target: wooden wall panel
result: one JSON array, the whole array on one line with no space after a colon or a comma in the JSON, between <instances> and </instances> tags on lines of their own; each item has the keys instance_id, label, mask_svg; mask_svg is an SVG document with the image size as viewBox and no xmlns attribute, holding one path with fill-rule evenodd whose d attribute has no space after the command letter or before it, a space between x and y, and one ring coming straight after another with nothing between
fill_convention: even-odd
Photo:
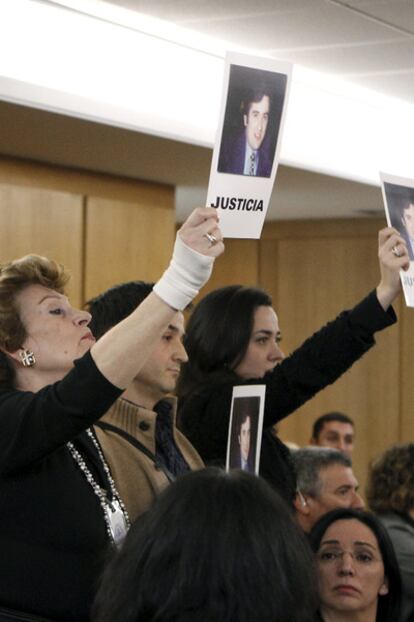
<instances>
[{"instance_id":1,"label":"wooden wall panel","mask_svg":"<svg viewBox=\"0 0 414 622\"><path fill-rule=\"evenodd\" d=\"M225 252L215 262L212 276L203 289L201 295L204 295L210 291L217 288L232 284L253 285L257 283L258 271L259 240L251 240L227 239L225 242Z\"/></svg>"},{"instance_id":2,"label":"wooden wall panel","mask_svg":"<svg viewBox=\"0 0 414 622\"><path fill-rule=\"evenodd\" d=\"M52 190L15 186L7 184L0 184L0 261L4 262L31 253L45 255L63 264L73 274L67 290L73 304L79 306L82 301L82 274L83 252L82 236L83 218L83 200L81 196Z\"/></svg>"},{"instance_id":3,"label":"wooden wall panel","mask_svg":"<svg viewBox=\"0 0 414 622\"><path fill-rule=\"evenodd\" d=\"M167 266L171 256L175 235L174 213L173 209L154 206L151 202L139 201L135 203L118 200L89 197L87 201L86 214L85 281L85 298L87 299L103 291L112 285L133 279L156 280Z\"/></svg>"},{"instance_id":4,"label":"wooden wall panel","mask_svg":"<svg viewBox=\"0 0 414 622\"><path fill-rule=\"evenodd\" d=\"M335 223L286 223L264 236L260 250L260 271L262 284L272 294L284 338L283 346L286 353L291 351L329 319L334 317L343 309L351 306L379 282L376 228L372 222L362 230L357 228L358 223ZM356 420L357 440L354 462L356 472L363 484L365 480L368 461L375 455L399 439L400 426L399 413L400 388L399 383L399 330L398 326L379 334L377 346L338 381L323 391L280 425L280 434L283 439L294 441L302 445L308 442L313 420L322 413L331 410L343 410Z\"/></svg>"},{"instance_id":5,"label":"wooden wall panel","mask_svg":"<svg viewBox=\"0 0 414 622\"><path fill-rule=\"evenodd\" d=\"M407 308L403 302L401 305L401 330L400 334L401 352L401 365L400 380L402 389L401 394L401 419L400 438L401 442L414 442L414 416L413 412L414 398L414 382L413 378L414 360L414 332L413 328L414 318L414 309Z\"/></svg>"}]
</instances>

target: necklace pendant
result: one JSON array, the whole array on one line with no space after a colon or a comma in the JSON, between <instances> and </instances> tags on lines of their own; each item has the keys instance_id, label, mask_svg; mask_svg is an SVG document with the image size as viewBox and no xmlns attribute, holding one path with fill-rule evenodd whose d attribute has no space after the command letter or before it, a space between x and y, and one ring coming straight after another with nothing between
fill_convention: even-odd
<instances>
[{"instance_id":1,"label":"necklace pendant","mask_svg":"<svg viewBox=\"0 0 414 622\"><path fill-rule=\"evenodd\" d=\"M118 500L114 498L111 502L106 501L105 506L105 512L108 526L115 544L118 548L122 543L128 531L128 525L123 511Z\"/></svg>"}]
</instances>

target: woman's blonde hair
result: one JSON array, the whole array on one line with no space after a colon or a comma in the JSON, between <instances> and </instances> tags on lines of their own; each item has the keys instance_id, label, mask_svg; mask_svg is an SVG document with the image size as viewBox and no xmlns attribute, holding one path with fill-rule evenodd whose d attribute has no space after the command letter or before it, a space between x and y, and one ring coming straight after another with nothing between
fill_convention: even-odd
<instances>
[{"instance_id":1,"label":"woman's blonde hair","mask_svg":"<svg viewBox=\"0 0 414 622\"><path fill-rule=\"evenodd\" d=\"M31 254L4 264L0 266L0 347L2 351L0 355L0 387L11 387L13 379L13 370L4 351L13 352L21 346L27 335L26 330L21 320L19 310L16 303L16 296L29 285L38 284L62 293L69 277L63 266L54 261L42 256Z\"/></svg>"}]
</instances>

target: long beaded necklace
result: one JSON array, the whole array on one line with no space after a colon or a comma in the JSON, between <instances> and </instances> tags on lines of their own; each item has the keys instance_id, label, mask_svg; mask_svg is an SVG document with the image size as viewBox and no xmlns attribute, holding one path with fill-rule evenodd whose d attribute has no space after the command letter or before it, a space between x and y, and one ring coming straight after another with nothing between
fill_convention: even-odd
<instances>
[{"instance_id":1,"label":"long beaded necklace","mask_svg":"<svg viewBox=\"0 0 414 622\"><path fill-rule=\"evenodd\" d=\"M131 524L129 516L124 504L117 490L108 465L104 457L100 447L91 429L89 427L86 431L96 449L102 464L109 483L111 494L111 500L108 499L107 491L101 488L93 476L80 452L75 447L72 442L68 442L67 446L72 456L92 488L95 494L98 498L103 512L107 533L111 542L117 545L121 544Z\"/></svg>"}]
</instances>

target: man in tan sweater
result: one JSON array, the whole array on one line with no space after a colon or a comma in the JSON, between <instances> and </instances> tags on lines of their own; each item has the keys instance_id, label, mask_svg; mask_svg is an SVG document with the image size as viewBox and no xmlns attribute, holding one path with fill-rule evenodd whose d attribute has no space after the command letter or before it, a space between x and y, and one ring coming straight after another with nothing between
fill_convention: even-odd
<instances>
[{"instance_id":1,"label":"man in tan sweater","mask_svg":"<svg viewBox=\"0 0 414 622\"><path fill-rule=\"evenodd\" d=\"M118 490L132 521L148 509L154 498L168 483L187 471L203 468L203 462L194 448L176 427L176 398L170 396L175 389L181 366L188 358L182 342L184 331L184 318L182 312L177 312L159 341L150 357L121 396L95 427L95 431L109 465ZM90 327L95 337L99 338L114 325L121 321L148 296L154 284L134 281L113 287L86 304L92 316Z\"/></svg>"}]
</instances>

